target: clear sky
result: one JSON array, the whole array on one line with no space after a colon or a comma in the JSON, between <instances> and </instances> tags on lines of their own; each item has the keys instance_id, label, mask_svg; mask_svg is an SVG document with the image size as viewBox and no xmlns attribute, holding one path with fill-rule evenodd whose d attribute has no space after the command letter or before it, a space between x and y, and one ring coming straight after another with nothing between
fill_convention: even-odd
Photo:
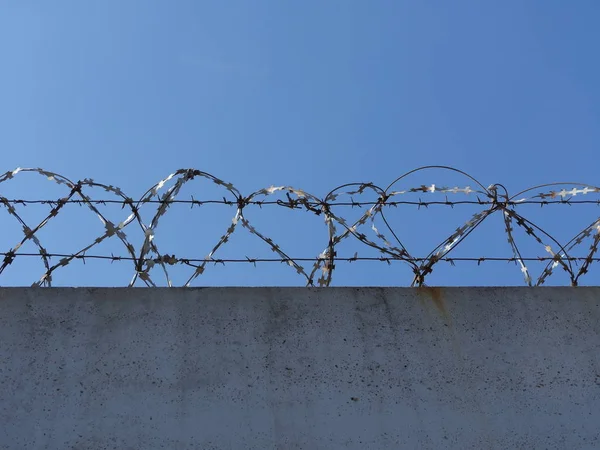
<instances>
[{"instance_id":1,"label":"clear sky","mask_svg":"<svg viewBox=\"0 0 600 450\"><path fill-rule=\"evenodd\" d=\"M0 0L0 128L1 173L19 167L42 167L76 180L86 178L120 187L133 198L178 168L197 168L232 183L244 194L273 185L292 185L322 197L340 183L372 181L384 188L400 174L423 165L450 165L470 173L484 184L503 183L512 193L540 183L572 180L599 186L600 81L600 3L594 0L485 1L311 1L188 1L106 0L101 2ZM161 252L202 259L229 224L234 210L216 206L205 213L174 205L155 235ZM328 240L323 219L304 212L254 208L248 218L293 255L315 257ZM394 224L406 246L429 251L471 216L474 209L438 207L431 219L412 207L397 208ZM70 251L102 234L102 224L89 211L70 205L70 212L40 235L47 250ZM194 284L303 284L292 268L242 266L209 269ZM566 241L598 216L598 206L558 206L521 212ZM503 263L485 263L486 269L466 262L463 268L444 269L430 279L432 284L521 284L520 269ZM56 284L126 285L132 274L129 263L77 263L55 276ZM339 266L335 284L409 284L411 275L404 267L364 262L347 270ZM463 256L512 256L498 214L487 231L460 245ZM10 198L55 198L66 192L29 173L0 185L0 194ZM1 284L27 284L38 279L44 266L38 261L8 268L0 277ZM423 184L473 185L467 180L432 170L397 188ZM260 242L232 243L221 256L277 256ZM16 245L20 224L1 210L2 252ZM184 192L199 199L218 194L214 188L200 182ZM28 205L26 215L43 217L50 208ZM95 252L124 254L122 245L117 242ZM116 224L128 214L116 209L111 215ZM543 247L526 245L535 256L544 254ZM348 244L347 257L365 246ZM593 265L586 283L600 278ZM108 196L99 189L91 197Z\"/></svg>"}]
</instances>

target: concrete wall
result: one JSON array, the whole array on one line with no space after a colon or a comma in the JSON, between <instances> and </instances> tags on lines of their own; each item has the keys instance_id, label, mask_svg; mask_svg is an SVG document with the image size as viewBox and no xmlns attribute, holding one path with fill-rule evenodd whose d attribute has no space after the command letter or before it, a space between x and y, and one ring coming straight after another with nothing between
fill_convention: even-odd
<instances>
[{"instance_id":1,"label":"concrete wall","mask_svg":"<svg viewBox=\"0 0 600 450\"><path fill-rule=\"evenodd\" d=\"M332 288L78 289L0 289L0 448L13 449L376 449L506 449L521 448L600 449L600 288L453 288L431 289Z\"/></svg>"}]
</instances>

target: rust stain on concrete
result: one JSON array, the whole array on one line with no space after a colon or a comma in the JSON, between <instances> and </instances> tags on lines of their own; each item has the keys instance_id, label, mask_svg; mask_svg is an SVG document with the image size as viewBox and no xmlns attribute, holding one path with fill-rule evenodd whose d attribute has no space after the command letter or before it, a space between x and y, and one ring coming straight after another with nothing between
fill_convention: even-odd
<instances>
[{"instance_id":1,"label":"rust stain on concrete","mask_svg":"<svg viewBox=\"0 0 600 450\"><path fill-rule=\"evenodd\" d=\"M428 312L427 303L432 302L443 318L443 320L448 328L446 338L447 341L451 346L455 355L458 359L460 366L464 366L463 356L461 350L460 341L454 327L452 318L448 311L444 298L444 288L438 287L418 287L417 291L422 302Z\"/></svg>"},{"instance_id":2,"label":"rust stain on concrete","mask_svg":"<svg viewBox=\"0 0 600 450\"><path fill-rule=\"evenodd\" d=\"M444 316L449 317L443 297L443 289L439 287L422 287L417 287L419 293L430 298L436 307Z\"/></svg>"}]
</instances>

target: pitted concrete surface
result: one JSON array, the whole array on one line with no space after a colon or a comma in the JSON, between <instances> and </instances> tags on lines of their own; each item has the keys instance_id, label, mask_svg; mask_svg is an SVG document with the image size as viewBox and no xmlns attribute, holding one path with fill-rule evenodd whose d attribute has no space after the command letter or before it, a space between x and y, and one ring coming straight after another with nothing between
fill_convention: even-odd
<instances>
[{"instance_id":1,"label":"pitted concrete surface","mask_svg":"<svg viewBox=\"0 0 600 450\"><path fill-rule=\"evenodd\" d=\"M573 288L223 288L176 289L0 288L0 448L9 449L401 449L600 449L600 288Z\"/></svg>"}]
</instances>

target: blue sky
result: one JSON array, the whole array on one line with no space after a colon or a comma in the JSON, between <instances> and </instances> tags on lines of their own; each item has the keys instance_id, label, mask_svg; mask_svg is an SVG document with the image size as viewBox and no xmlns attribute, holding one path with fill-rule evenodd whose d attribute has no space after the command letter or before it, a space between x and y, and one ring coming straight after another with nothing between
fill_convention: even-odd
<instances>
[{"instance_id":1,"label":"blue sky","mask_svg":"<svg viewBox=\"0 0 600 450\"><path fill-rule=\"evenodd\" d=\"M117 1L89 2L58 0L52 2L0 0L0 108L2 172L19 167L42 167L76 180L86 178L121 187L129 196L138 197L156 182L179 168L197 168L232 183L244 194L273 185L291 185L322 197L339 184L370 181L385 187L400 174L423 165L451 165L472 174L484 184L503 183L512 193L543 182L575 181L597 185L600 136L600 65L598 57L600 6L596 1L322 1ZM163 253L203 258L228 225L235 212L227 207L198 210L173 205L155 237ZM248 218L293 255L315 257L328 241L323 219L304 212L254 208ZM407 207L394 211L403 242L421 252L436 246L475 212L467 207L426 212ZM39 236L47 250L74 251L102 233L102 224L88 211L72 205ZM289 266L240 266L208 269L194 285L302 285L302 281ZM522 284L521 272L515 266L465 263L465 267L435 270L430 284ZM521 211L566 241L598 216L598 206L559 206ZM132 273L129 263L76 263L55 273L55 284L122 285L130 280ZM337 268L334 284L409 284L410 274L405 267L366 262ZM498 214L482 232L460 245L461 256L512 256ZM10 198L57 198L67 192L29 173L0 185L0 195ZM30 284L43 273L41 261L14 262L0 277L1 284ZM275 256L267 247L242 233L220 257ZM413 176L405 186L427 184L467 186L468 180L436 170ZM1 210L2 252L12 247L20 239L18 222ZM222 194L209 184L198 183L181 193L199 199ZM32 223L49 212L46 206L21 208ZM122 245L115 241L95 252L124 254ZM348 257L365 247L355 241L343 250ZM536 257L545 253L539 244L523 247ZM128 215L118 209L110 212L116 224ZM598 283L594 265L583 283ZM132 229L127 236L139 243L139 229ZM106 197L107 193L96 190L91 197ZM37 251L30 243L22 250Z\"/></svg>"}]
</instances>

